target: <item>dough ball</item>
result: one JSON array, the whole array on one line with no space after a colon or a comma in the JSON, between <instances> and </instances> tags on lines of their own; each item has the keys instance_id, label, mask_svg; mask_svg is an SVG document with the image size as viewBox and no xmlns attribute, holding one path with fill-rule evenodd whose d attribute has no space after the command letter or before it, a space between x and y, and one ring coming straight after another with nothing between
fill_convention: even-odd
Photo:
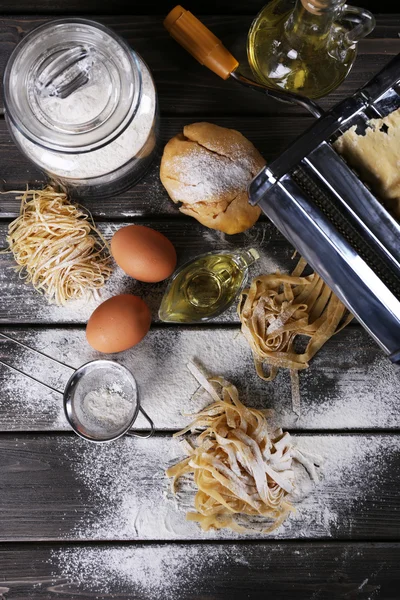
<instances>
[{"instance_id":1,"label":"dough ball","mask_svg":"<svg viewBox=\"0 0 400 600\"><path fill-rule=\"evenodd\" d=\"M265 161L253 144L238 131L221 127L210 123L202 122L185 126L183 132L170 140L165 147L160 168L160 178L173 202L181 204L180 211L195 218L205 226L230 234L241 233L255 224L261 212L257 206L251 206L248 201L247 187L251 180L265 165Z\"/></svg>"}]
</instances>

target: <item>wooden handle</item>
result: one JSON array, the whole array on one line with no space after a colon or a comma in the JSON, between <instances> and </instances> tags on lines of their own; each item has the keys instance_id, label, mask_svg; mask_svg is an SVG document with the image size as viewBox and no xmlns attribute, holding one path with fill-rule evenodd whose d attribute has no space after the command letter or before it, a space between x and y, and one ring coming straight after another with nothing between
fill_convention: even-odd
<instances>
[{"instance_id":1,"label":"wooden handle","mask_svg":"<svg viewBox=\"0 0 400 600\"><path fill-rule=\"evenodd\" d=\"M234 70L238 67L239 63L216 36L200 21L191 13L178 4L168 15L164 21L164 25L172 37L199 62L207 67L222 78L227 79Z\"/></svg>"}]
</instances>

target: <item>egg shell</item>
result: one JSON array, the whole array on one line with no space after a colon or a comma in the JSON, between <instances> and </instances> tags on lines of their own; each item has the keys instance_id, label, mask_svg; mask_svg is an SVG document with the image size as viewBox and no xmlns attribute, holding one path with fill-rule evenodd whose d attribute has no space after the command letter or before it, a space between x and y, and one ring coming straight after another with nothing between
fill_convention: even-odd
<instances>
[{"instance_id":1,"label":"egg shell","mask_svg":"<svg viewBox=\"0 0 400 600\"><path fill-rule=\"evenodd\" d=\"M137 296L126 294L122 294L113 297L105 301L94 310L87 324L86 331L87 341L94 349L104 353L114 353L126 350L139 343L145 336L148 332L151 324L151 314L149 309L145 302Z\"/></svg>"},{"instance_id":2,"label":"egg shell","mask_svg":"<svg viewBox=\"0 0 400 600\"><path fill-rule=\"evenodd\" d=\"M176 252L172 243L164 235L157 231L148 227L139 225L129 225L118 230L114 235L111 241L111 252L116 262L123 270L128 275L140 281L152 283L161 281L169 277L175 269L177 260Z\"/></svg>"}]
</instances>

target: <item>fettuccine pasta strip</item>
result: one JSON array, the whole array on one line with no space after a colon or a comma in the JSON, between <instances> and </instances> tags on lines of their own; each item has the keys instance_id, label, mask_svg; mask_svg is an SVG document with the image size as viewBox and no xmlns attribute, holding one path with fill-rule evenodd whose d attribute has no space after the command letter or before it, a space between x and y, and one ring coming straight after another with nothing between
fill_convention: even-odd
<instances>
[{"instance_id":1,"label":"fettuccine pasta strip","mask_svg":"<svg viewBox=\"0 0 400 600\"><path fill-rule=\"evenodd\" d=\"M280 526L294 508L285 497L293 490L294 474L292 467L293 450L290 435L278 430L271 436L265 416L260 410L245 407L240 401L236 387L218 376L207 380L198 368L190 363L190 371L210 394L214 403L202 410L191 424L174 436L180 436L189 431L197 435L194 445L189 446L190 456L167 470L166 475L173 478L172 489L176 492L176 484L181 476L192 473L197 490L194 502L196 513L189 512L186 519L197 521L205 531L227 527L239 532L244 532L251 528L240 525L238 518L259 517L264 519L262 529L265 534ZM301 463L301 454L297 451L296 457Z\"/></svg>"},{"instance_id":2,"label":"fettuccine pasta strip","mask_svg":"<svg viewBox=\"0 0 400 600\"><path fill-rule=\"evenodd\" d=\"M279 368L287 368L291 372L293 407L296 413L300 414L298 371L308 368L310 359L314 356L327 340L346 326L353 318L346 308L316 273L306 276L301 275L307 265L302 257L291 275L277 273L269 275L257 276L251 283L249 288L243 290L238 307L242 331L252 350L256 371L259 377L267 381L273 380L276 376ZM306 336L310 339L304 352L298 353L294 349L297 336Z\"/></svg>"}]
</instances>

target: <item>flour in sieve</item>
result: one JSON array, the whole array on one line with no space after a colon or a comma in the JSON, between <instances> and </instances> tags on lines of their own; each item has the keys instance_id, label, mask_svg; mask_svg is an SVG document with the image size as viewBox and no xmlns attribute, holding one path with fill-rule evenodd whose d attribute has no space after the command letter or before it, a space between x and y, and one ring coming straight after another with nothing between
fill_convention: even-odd
<instances>
[{"instance_id":1,"label":"flour in sieve","mask_svg":"<svg viewBox=\"0 0 400 600\"><path fill-rule=\"evenodd\" d=\"M89 418L107 427L111 427L115 429L121 428L129 423L132 418L132 410L133 406L122 391L117 383L110 387L104 387L93 390L87 393L83 400L82 405L83 410Z\"/></svg>"}]
</instances>

